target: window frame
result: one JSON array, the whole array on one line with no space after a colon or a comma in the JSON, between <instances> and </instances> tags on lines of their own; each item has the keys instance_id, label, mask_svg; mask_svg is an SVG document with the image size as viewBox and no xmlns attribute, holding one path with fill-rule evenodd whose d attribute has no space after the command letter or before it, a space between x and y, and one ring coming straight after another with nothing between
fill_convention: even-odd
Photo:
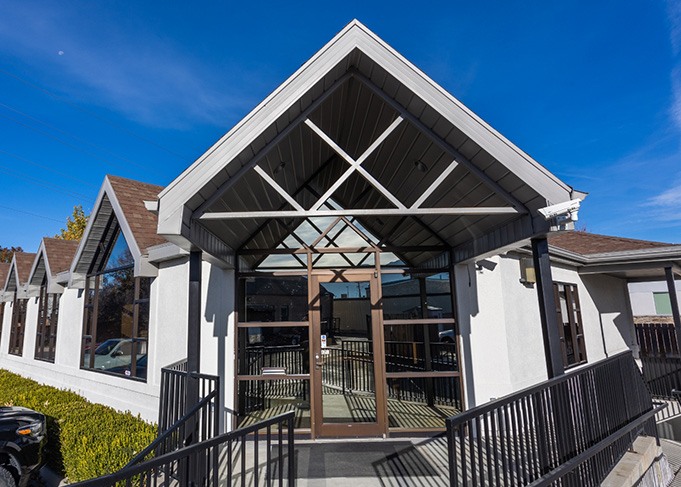
<instances>
[{"instance_id":1,"label":"window frame","mask_svg":"<svg viewBox=\"0 0 681 487\"><path fill-rule=\"evenodd\" d=\"M584 364L588 362L585 343L584 328L577 284L573 283L554 281L553 286L554 296L560 341L563 364L566 370ZM573 354L574 360L570 361L567 351L565 332L567 326L573 346ZM566 321L563 315L560 298L561 298L560 286L563 286L568 314Z\"/></svg>"},{"instance_id":2,"label":"window frame","mask_svg":"<svg viewBox=\"0 0 681 487\"><path fill-rule=\"evenodd\" d=\"M12 311L12 317L9 341L8 354L20 357L24 356L23 355L24 342L25 332L28 298L18 298L15 290Z\"/></svg>"},{"instance_id":3,"label":"window frame","mask_svg":"<svg viewBox=\"0 0 681 487\"><path fill-rule=\"evenodd\" d=\"M150 303L151 285L151 277L134 276L134 263L112 268L106 268L107 264L118 238L125 238L115 215L111 215L96 250L85 281L84 294L84 307L81 346L80 369L90 371L141 382L147 382L147 377L137 377L138 346L141 340L147 340L147 354L149 349L148 327L151 307L147 305L147 337L139 337L140 305ZM99 308L99 299L102 276L133 269L134 287L132 304L133 312L133 320L131 334L132 346L130 370L130 375L95 368L94 366ZM147 279L149 288L146 293L147 298L141 298L143 279ZM86 356L86 349L88 336L90 340L90 349ZM89 364L85 367L85 362L89 355Z\"/></svg>"},{"instance_id":4,"label":"window frame","mask_svg":"<svg viewBox=\"0 0 681 487\"><path fill-rule=\"evenodd\" d=\"M34 359L52 363L55 363L57 333L58 327L59 308L61 293L48 293L48 282L47 275L45 275L41 284L39 294L39 304L36 334L35 352ZM46 328L49 328L50 333L49 337L46 337Z\"/></svg>"}]
</instances>

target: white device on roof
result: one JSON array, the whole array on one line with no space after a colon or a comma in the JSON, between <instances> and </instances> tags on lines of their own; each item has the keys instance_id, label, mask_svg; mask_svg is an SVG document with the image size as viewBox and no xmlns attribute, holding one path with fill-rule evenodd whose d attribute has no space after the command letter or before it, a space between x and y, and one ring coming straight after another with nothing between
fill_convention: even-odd
<instances>
[{"instance_id":1,"label":"white device on roof","mask_svg":"<svg viewBox=\"0 0 681 487\"><path fill-rule=\"evenodd\" d=\"M577 199L576 199L560 203L542 208L538 210L544 217L547 220L555 218L558 224L564 223L569 221L574 222L578 220L578 213L580 206L581 200Z\"/></svg>"}]
</instances>

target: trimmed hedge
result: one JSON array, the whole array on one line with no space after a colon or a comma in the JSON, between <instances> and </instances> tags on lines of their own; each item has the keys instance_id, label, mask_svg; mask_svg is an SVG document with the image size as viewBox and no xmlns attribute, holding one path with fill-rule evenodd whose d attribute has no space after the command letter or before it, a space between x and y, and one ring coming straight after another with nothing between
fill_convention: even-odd
<instances>
[{"instance_id":1,"label":"trimmed hedge","mask_svg":"<svg viewBox=\"0 0 681 487\"><path fill-rule=\"evenodd\" d=\"M10 405L26 407L43 413L47 418L47 431L48 441L45 452L47 463L53 470L65 476L71 483L84 480L114 472L123 467L133 456L151 443L156 437L156 426L148 423L128 412L122 414L110 407L91 403L73 392L43 385L13 373L0 369L0 405Z\"/></svg>"}]
</instances>

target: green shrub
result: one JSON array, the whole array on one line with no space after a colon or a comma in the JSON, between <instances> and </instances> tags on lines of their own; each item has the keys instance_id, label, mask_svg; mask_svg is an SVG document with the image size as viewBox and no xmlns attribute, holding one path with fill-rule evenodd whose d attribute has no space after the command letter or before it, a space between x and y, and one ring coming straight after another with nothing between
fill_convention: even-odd
<instances>
[{"instance_id":1,"label":"green shrub","mask_svg":"<svg viewBox=\"0 0 681 487\"><path fill-rule=\"evenodd\" d=\"M80 481L114 472L123 467L133 456L151 443L156 438L156 426L148 423L130 413L121 413L107 406L91 403L73 392L39 384L34 381L0 369L0 405L10 405L26 407L41 412L47 417L47 436L46 457L48 465L54 470L65 476L72 482Z\"/></svg>"}]
</instances>

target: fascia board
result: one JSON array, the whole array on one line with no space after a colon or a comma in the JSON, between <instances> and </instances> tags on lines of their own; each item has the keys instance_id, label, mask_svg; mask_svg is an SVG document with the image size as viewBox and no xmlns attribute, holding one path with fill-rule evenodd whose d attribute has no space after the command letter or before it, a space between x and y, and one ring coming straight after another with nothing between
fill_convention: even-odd
<instances>
[{"instance_id":1,"label":"fascia board","mask_svg":"<svg viewBox=\"0 0 681 487\"><path fill-rule=\"evenodd\" d=\"M353 21L310 59L217 142L159 194L159 222L174 217L178 218L177 207L182 205L218 174L232 160L283 114L356 47L355 37L347 34L359 23ZM162 231L159 223L159 233L167 233L166 228Z\"/></svg>"},{"instance_id":2,"label":"fascia board","mask_svg":"<svg viewBox=\"0 0 681 487\"><path fill-rule=\"evenodd\" d=\"M156 263L185 257L189 255L189 252L172 243L167 243L148 248L148 258L149 262Z\"/></svg>"},{"instance_id":3,"label":"fascia board","mask_svg":"<svg viewBox=\"0 0 681 487\"><path fill-rule=\"evenodd\" d=\"M561 181L544 167L512 143L396 51L363 25L359 24L358 36L365 38L358 41L360 50L368 56L449 121L463 132L507 168L545 198L551 204L569 200L573 192L572 188Z\"/></svg>"},{"instance_id":4,"label":"fascia board","mask_svg":"<svg viewBox=\"0 0 681 487\"><path fill-rule=\"evenodd\" d=\"M241 131L245 126L253 123L253 119L261 115L265 108L271 110L272 106L281 106L281 100L277 99L281 97L283 92L291 89L291 85L298 81L306 71L310 74L317 74L320 80L327 72L318 72L317 61L323 56L346 35L355 26L359 24L355 19L350 23L279 86L228 132L223 136L202 156L159 193L158 198L163 200L166 196L175 191L176 186L183 182L205 159L227 141Z\"/></svg>"},{"instance_id":5,"label":"fascia board","mask_svg":"<svg viewBox=\"0 0 681 487\"><path fill-rule=\"evenodd\" d=\"M587 263L622 262L633 260L653 260L657 259L668 260L681 260L681 246L660 247L645 249L603 253L595 254L590 254L586 256Z\"/></svg>"},{"instance_id":6,"label":"fascia board","mask_svg":"<svg viewBox=\"0 0 681 487\"><path fill-rule=\"evenodd\" d=\"M142 255L141 251L127 220L108 178L105 176L104 187L119 225L133 256L136 266Z\"/></svg>"},{"instance_id":7,"label":"fascia board","mask_svg":"<svg viewBox=\"0 0 681 487\"><path fill-rule=\"evenodd\" d=\"M17 298L20 299L27 299L31 297L36 297L31 294L31 290L29 285L24 285L17 288Z\"/></svg>"},{"instance_id":8,"label":"fascia board","mask_svg":"<svg viewBox=\"0 0 681 487\"><path fill-rule=\"evenodd\" d=\"M40 286L32 285L33 284L28 284L25 286L26 294L29 297L39 297L40 293Z\"/></svg>"},{"instance_id":9,"label":"fascia board","mask_svg":"<svg viewBox=\"0 0 681 487\"><path fill-rule=\"evenodd\" d=\"M89 218L85 229L74 257L69 271L72 277L69 283L69 287L77 283L73 282L73 277L81 275L76 272L77 265L80 260L96 217L101 208L103 198L106 192L107 182L107 178L105 178L104 182L100 188L97 198L93 207L95 210L91 213L91 217Z\"/></svg>"},{"instance_id":10,"label":"fascia board","mask_svg":"<svg viewBox=\"0 0 681 487\"><path fill-rule=\"evenodd\" d=\"M41 258L45 259L45 269L48 276L48 281L50 277L49 274L49 269L47 259L47 255L45 249L45 244L44 239L42 239L38 251L36 252L36 256L33 262L28 278L27 282L31 284Z\"/></svg>"},{"instance_id":11,"label":"fascia board","mask_svg":"<svg viewBox=\"0 0 681 487\"><path fill-rule=\"evenodd\" d=\"M59 273L55 275L54 279L54 283L62 286L62 287L67 285L70 280L71 275L69 270L67 270Z\"/></svg>"},{"instance_id":12,"label":"fascia board","mask_svg":"<svg viewBox=\"0 0 681 487\"><path fill-rule=\"evenodd\" d=\"M500 134L359 22L353 21L319 51L287 80L159 194L159 233L181 235L181 227L178 221L181 214L177 209L199 191L254 140L354 49L357 48L397 79L483 148L552 204L571 199L574 190L565 184Z\"/></svg>"},{"instance_id":13,"label":"fascia board","mask_svg":"<svg viewBox=\"0 0 681 487\"><path fill-rule=\"evenodd\" d=\"M137 277L156 277L158 274L158 268L154 264L150 263L147 256L141 256L135 260L134 271L134 275Z\"/></svg>"}]
</instances>

